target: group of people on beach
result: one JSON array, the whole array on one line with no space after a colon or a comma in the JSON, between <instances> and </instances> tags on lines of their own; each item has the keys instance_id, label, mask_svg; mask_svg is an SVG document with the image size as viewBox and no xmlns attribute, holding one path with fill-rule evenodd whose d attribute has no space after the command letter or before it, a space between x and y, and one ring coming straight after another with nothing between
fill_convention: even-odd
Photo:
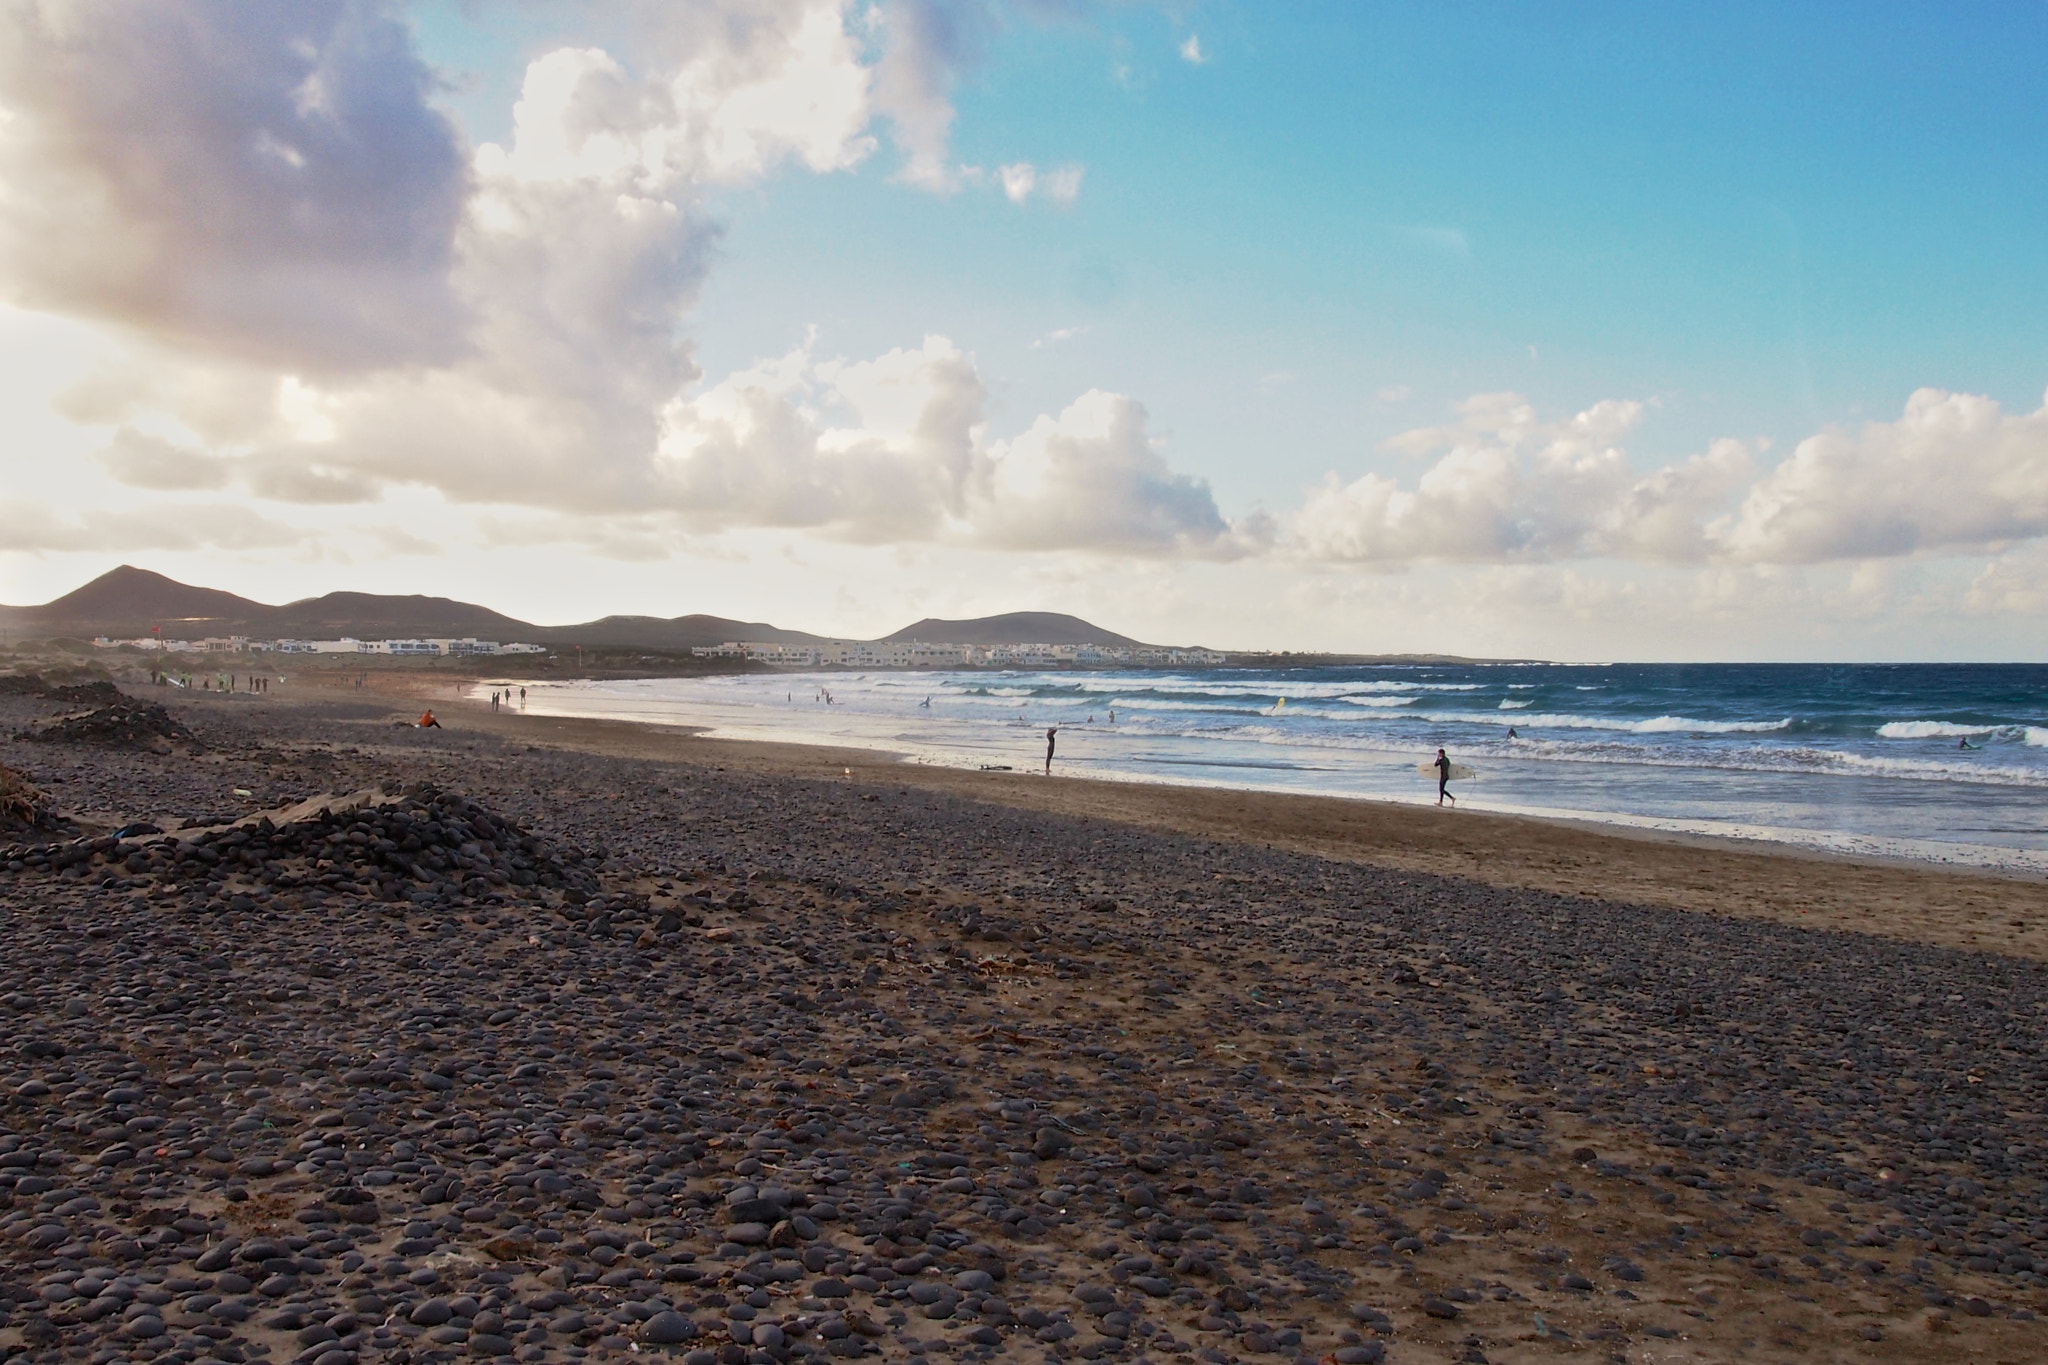
<instances>
[{"instance_id":1,"label":"group of people on beach","mask_svg":"<svg viewBox=\"0 0 2048 1365\"><path fill-rule=\"evenodd\" d=\"M508 706L512 705L513 695L511 687L507 687L501 690L494 690L490 696L491 709L495 712L501 709L501 705ZM526 690L522 685L517 692L518 704L523 708L526 702Z\"/></svg>"}]
</instances>

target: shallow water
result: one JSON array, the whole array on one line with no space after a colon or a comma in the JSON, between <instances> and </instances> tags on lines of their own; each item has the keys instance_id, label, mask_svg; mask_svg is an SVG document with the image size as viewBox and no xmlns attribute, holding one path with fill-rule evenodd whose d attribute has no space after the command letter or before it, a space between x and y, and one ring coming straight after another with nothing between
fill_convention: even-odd
<instances>
[{"instance_id":1,"label":"shallow water","mask_svg":"<svg viewBox=\"0 0 2048 1365\"><path fill-rule=\"evenodd\" d=\"M603 717L706 726L719 736L838 744L903 752L913 762L1040 769L1047 726L1060 726L1055 771L1101 777L1434 802L1434 778L1415 770L1442 746L1479 776L1453 787L1462 806L1784 842L1831 850L2048 871L2048 667L2029 665L1431 665L1316 669L1060 672L814 673L567 683L526 680L528 713Z\"/></svg>"}]
</instances>

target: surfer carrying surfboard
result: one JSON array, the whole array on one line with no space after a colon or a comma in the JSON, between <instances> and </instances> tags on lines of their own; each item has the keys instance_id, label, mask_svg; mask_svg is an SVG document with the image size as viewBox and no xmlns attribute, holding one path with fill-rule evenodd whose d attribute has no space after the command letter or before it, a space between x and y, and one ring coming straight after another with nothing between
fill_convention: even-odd
<instances>
[{"instance_id":1,"label":"surfer carrying surfboard","mask_svg":"<svg viewBox=\"0 0 2048 1365\"><path fill-rule=\"evenodd\" d=\"M1439 779L1439 796L1438 805L1442 806L1447 797L1455 807L1456 801L1455 796L1448 791L1448 783L1452 775L1453 765L1443 748L1438 748L1435 763Z\"/></svg>"}]
</instances>

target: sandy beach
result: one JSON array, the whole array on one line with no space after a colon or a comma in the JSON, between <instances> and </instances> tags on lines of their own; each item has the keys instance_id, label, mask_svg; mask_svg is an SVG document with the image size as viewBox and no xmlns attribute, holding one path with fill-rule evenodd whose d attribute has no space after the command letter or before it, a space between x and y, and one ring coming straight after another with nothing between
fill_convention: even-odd
<instances>
[{"instance_id":1,"label":"sandy beach","mask_svg":"<svg viewBox=\"0 0 2048 1365\"><path fill-rule=\"evenodd\" d=\"M73 832L0 835L0 995L13 1041L0 1081L0 1351L40 1359L376 1361L618 1359L667 1353L696 1365L802 1358L1379 1361L2038 1360L2048 1291L2039 1061L2048 1012L2042 885L2014 878L1812 856L1462 812L909 766L873 754L706 740L682 731L494 713L390 674L375 691L297 685L262 699L149 690L194 736L150 747L10 738L0 752L79 823ZM0 696L9 735L80 709L62 700ZM283 822L305 798L368 792L349 805ZM399 727L431 703L446 729ZM138 819L173 832L111 838Z\"/></svg>"}]
</instances>

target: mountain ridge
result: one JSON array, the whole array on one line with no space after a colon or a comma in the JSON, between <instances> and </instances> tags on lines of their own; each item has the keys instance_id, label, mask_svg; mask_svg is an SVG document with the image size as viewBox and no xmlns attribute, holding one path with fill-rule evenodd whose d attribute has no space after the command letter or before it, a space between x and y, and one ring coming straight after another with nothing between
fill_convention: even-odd
<instances>
[{"instance_id":1,"label":"mountain ridge","mask_svg":"<svg viewBox=\"0 0 2048 1365\"><path fill-rule=\"evenodd\" d=\"M240 635L256 638L362 638L474 637L562 646L680 650L741 640L788 644L816 644L830 637L697 613L668 618L642 615L610 615L588 622L551 627L523 621L484 607L440 596L375 594L343 590L278 605L261 603L224 590L185 584L151 571L124 564L40 606L0 606L0 628L14 635L141 638L160 626L166 639ZM916 638L934 642L987 645L1028 643L1134 645L1138 642L1061 613L1017 612L956 621L929 618L881 639L888 644ZM939 628L961 630L961 635L933 634ZM1049 634L1017 633L1037 627Z\"/></svg>"},{"instance_id":2,"label":"mountain ridge","mask_svg":"<svg viewBox=\"0 0 2048 1365\"><path fill-rule=\"evenodd\" d=\"M1059 645L1091 644L1142 647L1141 642L1105 630L1070 614L1044 612L1011 612L988 617L953 620L928 617L881 639L885 643L904 643L916 640L985 646L1024 643Z\"/></svg>"}]
</instances>

